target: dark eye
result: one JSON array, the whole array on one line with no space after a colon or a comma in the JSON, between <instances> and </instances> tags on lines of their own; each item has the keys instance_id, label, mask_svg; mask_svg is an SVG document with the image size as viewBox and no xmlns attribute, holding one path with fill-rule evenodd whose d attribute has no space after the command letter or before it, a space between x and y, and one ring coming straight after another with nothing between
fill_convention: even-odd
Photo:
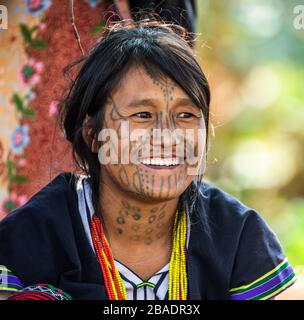
<instances>
[{"instance_id":1,"label":"dark eye","mask_svg":"<svg viewBox=\"0 0 304 320\"><path fill-rule=\"evenodd\" d=\"M141 118L152 118L152 116L150 112L139 112L133 115L134 116Z\"/></svg>"},{"instance_id":2,"label":"dark eye","mask_svg":"<svg viewBox=\"0 0 304 320\"><path fill-rule=\"evenodd\" d=\"M180 113L176 116L179 118L189 118L194 117L196 116L192 113L184 112Z\"/></svg>"}]
</instances>

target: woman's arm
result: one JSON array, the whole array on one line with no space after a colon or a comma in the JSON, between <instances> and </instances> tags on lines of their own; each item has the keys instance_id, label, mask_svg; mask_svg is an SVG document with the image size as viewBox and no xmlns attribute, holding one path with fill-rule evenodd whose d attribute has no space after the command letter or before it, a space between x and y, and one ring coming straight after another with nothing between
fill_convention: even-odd
<instances>
[{"instance_id":1,"label":"woman's arm","mask_svg":"<svg viewBox=\"0 0 304 320\"><path fill-rule=\"evenodd\" d=\"M281 293L274 298L272 299L275 300L304 300L304 276L299 276L298 279L292 286Z\"/></svg>"},{"instance_id":2,"label":"woman's arm","mask_svg":"<svg viewBox=\"0 0 304 320\"><path fill-rule=\"evenodd\" d=\"M14 293L9 292L0 292L0 300L6 300Z\"/></svg>"}]
</instances>

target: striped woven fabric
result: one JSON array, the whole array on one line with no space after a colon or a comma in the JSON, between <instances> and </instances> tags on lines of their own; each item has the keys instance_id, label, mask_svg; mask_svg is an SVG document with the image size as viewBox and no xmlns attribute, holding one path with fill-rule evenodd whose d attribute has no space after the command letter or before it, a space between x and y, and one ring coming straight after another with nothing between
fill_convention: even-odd
<instances>
[{"instance_id":1,"label":"striped woven fabric","mask_svg":"<svg viewBox=\"0 0 304 320\"><path fill-rule=\"evenodd\" d=\"M297 278L287 258L283 261L276 267L267 273L250 284L231 289L230 291L232 300L266 300L272 298L290 286L295 282Z\"/></svg>"},{"instance_id":2,"label":"striped woven fabric","mask_svg":"<svg viewBox=\"0 0 304 320\"><path fill-rule=\"evenodd\" d=\"M24 287L20 279L13 274L9 269L2 265L0 265L0 292L3 291L7 291L16 292L20 290Z\"/></svg>"},{"instance_id":3,"label":"striped woven fabric","mask_svg":"<svg viewBox=\"0 0 304 320\"><path fill-rule=\"evenodd\" d=\"M59 289L51 285L47 284L35 284L37 285L32 285L25 288L9 297L8 300L72 300L71 296Z\"/></svg>"}]
</instances>

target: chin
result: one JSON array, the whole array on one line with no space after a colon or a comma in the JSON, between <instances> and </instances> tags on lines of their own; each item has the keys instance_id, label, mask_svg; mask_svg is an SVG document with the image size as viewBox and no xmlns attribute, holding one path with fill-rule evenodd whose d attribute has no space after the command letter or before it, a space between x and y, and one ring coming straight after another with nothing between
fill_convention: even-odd
<instances>
[{"instance_id":1,"label":"chin","mask_svg":"<svg viewBox=\"0 0 304 320\"><path fill-rule=\"evenodd\" d=\"M144 192L145 191L139 192L133 192L131 191L133 194L137 199L141 199L146 202L150 202L152 203L159 202L163 202L175 199L181 195L183 191L184 190L172 190L157 188L153 190Z\"/></svg>"}]
</instances>

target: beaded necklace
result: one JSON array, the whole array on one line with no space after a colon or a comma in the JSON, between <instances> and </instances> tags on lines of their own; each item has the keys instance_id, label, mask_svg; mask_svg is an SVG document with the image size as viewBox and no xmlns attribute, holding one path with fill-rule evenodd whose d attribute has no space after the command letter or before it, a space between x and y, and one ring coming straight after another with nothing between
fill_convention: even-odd
<instances>
[{"instance_id":1,"label":"beaded necklace","mask_svg":"<svg viewBox=\"0 0 304 320\"><path fill-rule=\"evenodd\" d=\"M170 260L168 298L170 300L186 300L187 298L188 286L186 264L186 248L187 226L187 217L185 211L178 220L178 211L175 216L173 234L173 246ZM127 292L120 275L114 264L114 259L104 232L104 230L100 219L95 213L92 218L91 233L93 243L95 250L102 272L105 284L106 290L109 300L127 300Z\"/></svg>"}]
</instances>

